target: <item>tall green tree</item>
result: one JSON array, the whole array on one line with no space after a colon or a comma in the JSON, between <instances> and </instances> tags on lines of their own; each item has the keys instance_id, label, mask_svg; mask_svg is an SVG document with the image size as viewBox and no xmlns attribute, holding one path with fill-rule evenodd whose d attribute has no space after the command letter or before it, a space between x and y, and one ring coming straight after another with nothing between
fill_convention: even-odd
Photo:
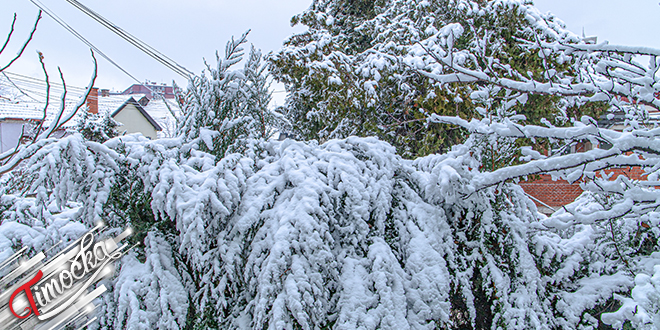
<instances>
[{"instance_id":1,"label":"tall green tree","mask_svg":"<svg viewBox=\"0 0 660 330\"><path fill-rule=\"evenodd\" d=\"M221 158L227 153L241 151L248 139L267 139L273 134L277 115L267 108L271 98L260 51L252 47L247 57L244 48L249 30L236 40L232 39L226 46L224 57L216 53L217 66L213 67L207 64L207 70L200 75L192 78L185 97L184 114L177 128L177 134L189 140L200 138L204 143L201 147L204 151L212 150ZM235 69L235 66L245 58L244 69Z\"/></svg>"},{"instance_id":2,"label":"tall green tree","mask_svg":"<svg viewBox=\"0 0 660 330\"><path fill-rule=\"evenodd\" d=\"M290 130L302 138L322 141L350 136L377 136L395 145L399 153L407 157L421 156L447 150L467 137L466 130L426 121L429 114L458 116L462 118L484 118L503 111L525 115L528 123L539 124L543 117L556 124L567 124L585 114L597 117L605 107L598 104L585 105L567 104L561 97L531 93L517 93L517 102L510 91L500 89L485 97L478 90L483 83L472 80L440 83L419 71L427 65L418 52L428 39L438 36L445 27L455 24L465 27L463 32L452 38L452 48L473 52L479 67L489 66L484 61L495 58L502 65L494 70L512 70L518 74L540 79L551 72L560 72L568 77L579 74L573 70L574 58L542 57L528 45L528 41L550 42L562 39L578 43L581 39L568 32L551 16L530 16L526 9L531 3L514 1L399 0L363 1L327 0L314 2L308 10L292 18L292 23L307 26L307 31L289 38L281 51L270 57L270 69L275 79L285 84L289 95L283 111L293 124ZM465 61L459 56L456 61Z\"/></svg>"}]
</instances>

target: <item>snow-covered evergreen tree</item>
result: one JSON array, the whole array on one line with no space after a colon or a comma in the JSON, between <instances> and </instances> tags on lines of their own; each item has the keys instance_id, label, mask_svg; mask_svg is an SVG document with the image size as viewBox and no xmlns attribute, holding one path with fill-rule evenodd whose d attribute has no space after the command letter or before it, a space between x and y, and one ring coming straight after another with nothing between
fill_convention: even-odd
<instances>
[{"instance_id":1,"label":"snow-covered evergreen tree","mask_svg":"<svg viewBox=\"0 0 660 330\"><path fill-rule=\"evenodd\" d=\"M499 108L525 115L528 123L538 124L545 117L558 126L584 115L596 117L606 108L602 104L583 105L565 104L559 97L535 93L525 94L524 107L502 88L483 98L475 97L482 84L470 79L441 84L419 70L426 67L428 61L419 53L426 51L430 41L437 39L449 40L449 47L473 54L468 58L458 54L456 61L473 61L479 68L497 73L505 71L538 79L552 71L568 78L577 74L572 66L582 60L571 57L540 57L528 43L567 40L577 42L581 39L565 30L555 17L540 14L528 1L404 0L365 1L321 0L314 2L307 11L293 18L292 23L307 25L308 31L289 38L280 52L270 57L270 68L275 78L285 84L289 93L286 104L283 108L290 120L300 124L290 129L305 139L317 139L321 141L353 135L376 136L395 145L400 153L406 157L421 156L450 149L452 145L463 142L468 135L463 129L425 121L428 114L459 116L463 118L484 118Z\"/></svg>"},{"instance_id":2,"label":"snow-covered evergreen tree","mask_svg":"<svg viewBox=\"0 0 660 330\"><path fill-rule=\"evenodd\" d=\"M275 124L276 115L267 109L270 101L269 85L266 81L264 74L265 67L261 63L261 52L252 47L242 70L231 69L244 58L243 46L247 39L247 32L237 40L232 40L227 44L223 59L217 53L217 67L213 68L207 64L207 70L201 75L192 79L186 95L184 117L177 130L178 134L189 140L200 138L204 141L206 150L210 150L215 154L222 157L228 152L240 152L245 141L253 138L268 139L273 133L272 128Z\"/></svg>"},{"instance_id":3,"label":"snow-covered evergreen tree","mask_svg":"<svg viewBox=\"0 0 660 330\"><path fill-rule=\"evenodd\" d=\"M82 111L75 129L82 134L84 138L88 140L102 143L110 139L119 135L117 128L119 125L108 113L99 115L90 113L87 111Z\"/></svg>"}]
</instances>

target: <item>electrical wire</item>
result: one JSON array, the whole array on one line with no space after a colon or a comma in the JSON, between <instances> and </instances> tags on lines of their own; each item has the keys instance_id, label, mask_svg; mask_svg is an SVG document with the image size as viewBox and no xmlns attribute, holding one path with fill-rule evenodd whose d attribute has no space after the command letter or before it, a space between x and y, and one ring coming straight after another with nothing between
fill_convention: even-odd
<instances>
[{"instance_id":1,"label":"electrical wire","mask_svg":"<svg viewBox=\"0 0 660 330\"><path fill-rule=\"evenodd\" d=\"M110 30L150 56L169 68L176 73L189 80L193 73L147 44L119 27L101 15L92 10L76 0L66 0L72 5Z\"/></svg>"},{"instance_id":2,"label":"electrical wire","mask_svg":"<svg viewBox=\"0 0 660 330\"><path fill-rule=\"evenodd\" d=\"M33 100L38 102L38 100L33 97L25 92L19 87L6 75L4 71L2 73L7 80L7 81L11 83L11 85L24 95L28 97Z\"/></svg>"},{"instance_id":3,"label":"electrical wire","mask_svg":"<svg viewBox=\"0 0 660 330\"><path fill-rule=\"evenodd\" d=\"M46 86L46 83L38 84L30 81L26 81L19 79L13 78L7 75L7 79L10 79L12 84L17 86L19 88L29 91L39 92L45 90ZM69 86L66 86L67 94L72 95L77 95L79 96L85 94L85 91L77 88L69 88ZM51 85L51 90L55 93L62 93L65 89L63 85L58 85L52 86L55 84Z\"/></svg>"},{"instance_id":4,"label":"electrical wire","mask_svg":"<svg viewBox=\"0 0 660 330\"><path fill-rule=\"evenodd\" d=\"M43 99L47 96L43 91L46 87L46 83L42 80L35 78L14 73L5 71L6 72L2 72L9 84L3 81L0 81L0 85L4 85L8 87L16 88L20 92L35 101L39 101L32 96L35 95ZM66 86L67 94L68 98L78 98L83 96L87 91L83 88L71 86ZM52 93L51 97L55 99L55 94L61 94L65 89L64 85L52 82L50 85Z\"/></svg>"},{"instance_id":5,"label":"electrical wire","mask_svg":"<svg viewBox=\"0 0 660 330\"><path fill-rule=\"evenodd\" d=\"M79 33L65 22L58 16L38 0L30 0L32 3L62 26L98 54L120 70L134 80L139 84L142 85L153 93L156 93L147 86L144 86L144 84L123 68L115 62L99 49L86 39Z\"/></svg>"},{"instance_id":6,"label":"electrical wire","mask_svg":"<svg viewBox=\"0 0 660 330\"><path fill-rule=\"evenodd\" d=\"M3 71L3 74L10 76L13 80L22 82L26 84L35 85L41 87L46 85L45 80L37 78L16 73L8 71ZM67 85L67 89L70 91L74 90L78 90L82 92L86 91L85 88ZM65 85L54 82L50 82L51 87L62 87Z\"/></svg>"}]
</instances>

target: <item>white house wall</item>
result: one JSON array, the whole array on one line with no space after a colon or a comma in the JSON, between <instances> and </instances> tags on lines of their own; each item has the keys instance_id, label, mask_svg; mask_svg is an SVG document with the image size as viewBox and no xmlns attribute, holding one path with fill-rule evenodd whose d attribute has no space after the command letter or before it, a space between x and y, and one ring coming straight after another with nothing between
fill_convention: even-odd
<instances>
[{"instance_id":1,"label":"white house wall","mask_svg":"<svg viewBox=\"0 0 660 330\"><path fill-rule=\"evenodd\" d=\"M140 112L133 104L128 104L119 112L113 118L122 125L117 129L121 133L126 132L127 134L136 133L141 133L145 136L153 139L157 139L157 132L153 126Z\"/></svg>"},{"instance_id":2,"label":"white house wall","mask_svg":"<svg viewBox=\"0 0 660 330\"><path fill-rule=\"evenodd\" d=\"M18 121L2 121L0 124L0 152L4 152L11 149L15 148L22 133L24 122Z\"/></svg>"}]
</instances>

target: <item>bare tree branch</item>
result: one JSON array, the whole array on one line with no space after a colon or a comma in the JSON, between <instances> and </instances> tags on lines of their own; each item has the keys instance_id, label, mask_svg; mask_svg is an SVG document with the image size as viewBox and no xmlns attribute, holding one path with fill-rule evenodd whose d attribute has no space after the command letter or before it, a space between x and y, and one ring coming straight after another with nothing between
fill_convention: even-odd
<instances>
[{"instance_id":1,"label":"bare tree branch","mask_svg":"<svg viewBox=\"0 0 660 330\"><path fill-rule=\"evenodd\" d=\"M29 43L33 38L34 34L35 33L39 22L42 17L42 13L40 10L31 32L29 36L20 49L16 56L7 64L4 67L0 68L0 73L8 68L22 55L24 51L27 47ZM13 23L12 25L12 33L13 31ZM8 43L9 39L8 37L7 41ZM3 49L4 51L4 46Z\"/></svg>"},{"instance_id":2,"label":"bare tree branch","mask_svg":"<svg viewBox=\"0 0 660 330\"><path fill-rule=\"evenodd\" d=\"M83 96L79 100L72 111L61 120L64 110L64 104L61 108L55 119L52 123L50 127L46 130L44 139L50 137L52 133L60 129L76 115L80 108L84 106L90 94L93 89L97 75L97 61L95 56L93 50L90 50L94 65L94 69L89 83ZM61 76L63 84L64 84L64 80L63 76ZM66 88L65 91L66 94Z\"/></svg>"},{"instance_id":3,"label":"bare tree branch","mask_svg":"<svg viewBox=\"0 0 660 330\"><path fill-rule=\"evenodd\" d=\"M33 139L34 143L37 139L45 121L47 117L47 111L50 101L50 93L51 87L48 73L45 65L43 53L38 52L39 60L41 64L43 71L45 75L46 91L46 98L45 105L43 109L43 116L36 129L35 128L35 133ZM64 87L65 93L66 91L66 87Z\"/></svg>"},{"instance_id":4,"label":"bare tree branch","mask_svg":"<svg viewBox=\"0 0 660 330\"><path fill-rule=\"evenodd\" d=\"M0 47L0 54L2 54L6 48L12 36L15 29L15 25L17 18L16 12L15 14L14 12L13 20L11 26L10 31L7 36L7 38L2 47L1 49Z\"/></svg>"}]
</instances>

